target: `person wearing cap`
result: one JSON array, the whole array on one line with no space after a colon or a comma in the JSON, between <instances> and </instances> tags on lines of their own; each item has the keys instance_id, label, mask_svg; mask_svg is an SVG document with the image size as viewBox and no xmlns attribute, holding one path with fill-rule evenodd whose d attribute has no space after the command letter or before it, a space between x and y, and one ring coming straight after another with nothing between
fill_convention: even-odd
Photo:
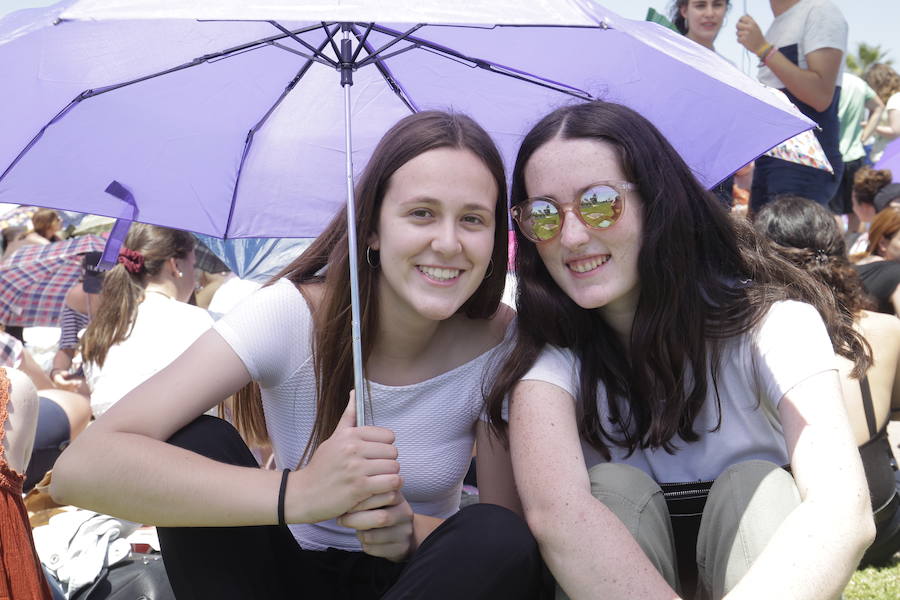
<instances>
[{"instance_id":1,"label":"person wearing cap","mask_svg":"<svg viewBox=\"0 0 900 600\"><path fill-rule=\"evenodd\" d=\"M77 353L81 333L87 326L98 306L104 273L95 268L100 259L101 252L87 252L82 258L83 276L67 293L59 324L61 333L58 350L54 358L50 376L55 387L90 395L90 391L86 385L79 365L72 366Z\"/></svg>"}]
</instances>

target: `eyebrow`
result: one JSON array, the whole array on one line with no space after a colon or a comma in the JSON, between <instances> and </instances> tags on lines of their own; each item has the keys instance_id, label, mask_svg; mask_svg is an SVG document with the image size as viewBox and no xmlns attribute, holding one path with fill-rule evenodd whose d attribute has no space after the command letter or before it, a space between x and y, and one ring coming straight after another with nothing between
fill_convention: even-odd
<instances>
[{"instance_id":1,"label":"eyebrow","mask_svg":"<svg viewBox=\"0 0 900 600\"><path fill-rule=\"evenodd\" d=\"M414 197L400 202L401 207L412 204L416 204L439 205L443 203L440 200L426 196ZM493 212L493 209L477 203L470 203L463 204L463 211L480 211Z\"/></svg>"}]
</instances>

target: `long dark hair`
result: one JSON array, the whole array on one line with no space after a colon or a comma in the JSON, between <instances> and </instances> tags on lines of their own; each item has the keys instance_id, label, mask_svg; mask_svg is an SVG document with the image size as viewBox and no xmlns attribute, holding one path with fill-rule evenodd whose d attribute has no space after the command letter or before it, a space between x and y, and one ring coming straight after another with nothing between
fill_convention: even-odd
<instances>
[{"instance_id":1,"label":"long dark hair","mask_svg":"<svg viewBox=\"0 0 900 600\"><path fill-rule=\"evenodd\" d=\"M93 362L102 367L110 347L127 339L131 332L136 318L138 307L144 298L144 290L150 278L158 274L170 258L184 258L194 249L194 238L189 232L141 223L133 223L124 242L124 248L140 253L144 261L137 272L129 272L122 263L118 263L104 275L104 281L99 306L96 313L92 318L81 340L81 350L84 362Z\"/></svg>"},{"instance_id":2,"label":"long dark hair","mask_svg":"<svg viewBox=\"0 0 900 600\"><path fill-rule=\"evenodd\" d=\"M858 274L849 263L845 241L831 211L809 199L793 195L785 195L766 205L757 215L754 222L757 231L771 240L775 251L823 283L834 294L838 309L836 322L825 322L837 353L855 362L852 376L858 378L865 374L872 362L871 347L862 335L852 327L861 310L875 308L873 301L867 295Z\"/></svg>"},{"instance_id":3,"label":"long dark hair","mask_svg":"<svg viewBox=\"0 0 900 600\"><path fill-rule=\"evenodd\" d=\"M377 229L382 202L391 176L403 165L427 151L448 147L468 150L478 156L491 173L497 185L494 242L492 257L494 268L459 311L471 318L489 318L497 312L505 283L505 266L507 259L507 228L506 181L502 159L490 136L474 121L465 115L436 111L415 113L401 120L386 133L374 151L356 187L357 246L354 257L358 262L364 361L369 356L374 342L371 334L378 331L377 281L379 272L368 266L366 259L367 240ZM342 210L309 248L275 277L286 277L303 291L303 284L324 283L324 294L313 312L315 327L314 350L317 396L316 418L311 437L304 452L305 457L332 434L346 405L353 382L350 307L349 262L346 220L346 211ZM260 441L267 438L258 391L246 389L235 398L235 423L251 440Z\"/></svg>"},{"instance_id":4,"label":"long dark hair","mask_svg":"<svg viewBox=\"0 0 900 600\"><path fill-rule=\"evenodd\" d=\"M674 453L673 437L677 434L687 442L699 439L693 423L707 396L708 381L716 382L720 341L745 332L759 322L774 301L791 298L810 302L824 314L835 312L834 298L801 270L773 253L748 223L733 218L698 182L687 165L657 129L642 116L625 106L600 101L563 107L546 116L524 137L512 177L511 200L513 206L527 198L523 172L535 151L553 138L598 140L613 145L627 179L637 184L644 212L643 237L638 262L640 293L628 345L622 343L597 311L579 308L554 282L535 248L517 229L517 340L486 399L492 427L503 437L507 427L500 414L504 398L548 344L572 349L580 360L577 419L580 435L607 458L610 443L634 450L640 447L662 448ZM612 426L600 422L596 400L599 380L605 384ZM621 411L617 398L628 400L628 412ZM721 419L721 404L716 393L717 410Z\"/></svg>"}]
</instances>

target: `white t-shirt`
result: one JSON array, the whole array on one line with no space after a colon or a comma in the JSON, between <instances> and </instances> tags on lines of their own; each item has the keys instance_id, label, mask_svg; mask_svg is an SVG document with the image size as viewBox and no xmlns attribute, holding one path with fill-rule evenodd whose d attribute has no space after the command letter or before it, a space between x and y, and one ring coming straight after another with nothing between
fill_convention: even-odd
<instances>
[{"instance_id":1,"label":"white t-shirt","mask_svg":"<svg viewBox=\"0 0 900 600\"><path fill-rule=\"evenodd\" d=\"M716 381L722 408L721 426L713 432L717 422L715 390L710 380L706 399L694 422L694 431L701 435L698 441L686 444L678 435L672 439L679 449L673 456L662 449L638 451L626 458L623 448L611 447L612 461L630 464L643 470L660 483L703 481L713 480L730 465L752 459L762 459L781 465L789 461L778 413L779 401L790 389L811 376L837 368L831 343L819 314L811 305L793 301L776 302L756 328L740 336L725 341L721 348L721 364ZM574 399L577 395L579 362L571 350L547 347L523 379L543 381L554 384L569 393ZM605 427L610 427L604 386L601 381L598 385L598 411ZM604 460L583 441L582 446L588 468Z\"/></svg>"},{"instance_id":2,"label":"white t-shirt","mask_svg":"<svg viewBox=\"0 0 900 600\"><path fill-rule=\"evenodd\" d=\"M879 122L880 126L888 126L890 123L890 117L889 113L892 111L900 111L900 91L890 96L886 104ZM874 143L870 152L870 157L873 162L879 161L883 153L885 148L892 140L876 134Z\"/></svg>"},{"instance_id":3,"label":"white t-shirt","mask_svg":"<svg viewBox=\"0 0 900 600\"><path fill-rule=\"evenodd\" d=\"M462 482L469 465L476 425L483 413L482 385L496 355L505 345L501 345L452 370L420 383L403 386L390 386L371 382L372 422L394 431L404 485L402 491L415 513L445 518L458 511ZM307 303L297 288L289 281L282 279L257 291L216 322L214 327L244 363L253 380L259 383L266 422L277 469L296 469L311 434L316 414L316 378L312 348L314 337L312 316ZM294 524L289 527L303 549L323 550L329 547L353 551L361 550L354 530L338 526L333 520L312 524Z\"/></svg>"},{"instance_id":4,"label":"white t-shirt","mask_svg":"<svg viewBox=\"0 0 900 600\"><path fill-rule=\"evenodd\" d=\"M775 18L764 37L803 70L808 69L806 55L821 48L834 48L846 53L848 34L848 24L838 7L830 0L802 0ZM786 87L769 68L763 65L759 67L758 79L764 84L781 90ZM840 83L844 65L842 59L836 81Z\"/></svg>"},{"instance_id":5,"label":"white t-shirt","mask_svg":"<svg viewBox=\"0 0 900 600\"><path fill-rule=\"evenodd\" d=\"M84 364L86 380L91 390L91 405L94 416L98 417L126 394L177 358L203 333L209 329L213 321L204 309L175 300L158 293L148 292L138 308L134 326L128 338L109 348L102 368L95 363Z\"/></svg>"}]
</instances>

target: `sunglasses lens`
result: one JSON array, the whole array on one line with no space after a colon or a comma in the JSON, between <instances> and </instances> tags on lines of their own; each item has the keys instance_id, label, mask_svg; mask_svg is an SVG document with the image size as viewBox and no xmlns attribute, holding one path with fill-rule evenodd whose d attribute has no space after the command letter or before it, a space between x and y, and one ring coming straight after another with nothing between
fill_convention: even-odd
<instances>
[{"instance_id":1,"label":"sunglasses lens","mask_svg":"<svg viewBox=\"0 0 900 600\"><path fill-rule=\"evenodd\" d=\"M613 188L601 185L589 189L582 196L580 202L580 213L587 225L594 228L605 229L616 223L622 212L623 204L618 192Z\"/></svg>"},{"instance_id":2,"label":"sunglasses lens","mask_svg":"<svg viewBox=\"0 0 900 600\"><path fill-rule=\"evenodd\" d=\"M526 203L523 207L520 220L523 231L528 237L535 241L544 241L553 238L557 233L561 223L561 219L559 211L555 205L545 200L533 199Z\"/></svg>"}]
</instances>

